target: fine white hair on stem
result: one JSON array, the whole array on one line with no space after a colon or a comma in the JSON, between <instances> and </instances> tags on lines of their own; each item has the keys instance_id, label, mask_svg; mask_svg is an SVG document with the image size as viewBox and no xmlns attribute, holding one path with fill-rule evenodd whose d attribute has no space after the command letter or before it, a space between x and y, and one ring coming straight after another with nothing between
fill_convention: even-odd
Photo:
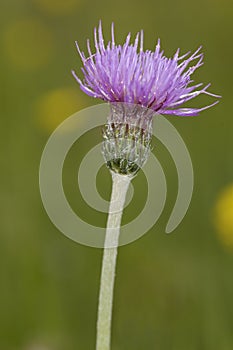
<instances>
[{"instance_id":1,"label":"fine white hair on stem","mask_svg":"<svg viewBox=\"0 0 233 350\"><path fill-rule=\"evenodd\" d=\"M113 173L112 178L113 184L107 225L103 257L101 277L98 309L97 330L96 350L110 350L111 334L112 312L113 298L115 274L117 255L117 249L120 231L121 219L127 192L130 182L130 177Z\"/></svg>"}]
</instances>

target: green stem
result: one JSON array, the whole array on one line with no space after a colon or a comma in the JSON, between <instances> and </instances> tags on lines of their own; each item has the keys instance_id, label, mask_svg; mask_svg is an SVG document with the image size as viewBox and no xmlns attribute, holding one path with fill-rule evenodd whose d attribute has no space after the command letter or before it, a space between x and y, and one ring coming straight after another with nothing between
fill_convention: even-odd
<instances>
[{"instance_id":1,"label":"green stem","mask_svg":"<svg viewBox=\"0 0 233 350\"><path fill-rule=\"evenodd\" d=\"M98 312L97 329L97 335L96 350L110 350L111 334L111 325L112 313L113 297L115 274L117 254L117 250L120 231L122 213L123 211L126 195L130 182L130 177L113 173L112 175L113 185L108 217L103 257L101 277Z\"/></svg>"}]
</instances>

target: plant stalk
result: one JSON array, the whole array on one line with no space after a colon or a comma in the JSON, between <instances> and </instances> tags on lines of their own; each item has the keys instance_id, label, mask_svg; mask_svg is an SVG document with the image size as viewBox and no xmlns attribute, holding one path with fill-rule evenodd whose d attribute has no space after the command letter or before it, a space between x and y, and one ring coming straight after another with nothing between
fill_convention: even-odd
<instances>
[{"instance_id":1,"label":"plant stalk","mask_svg":"<svg viewBox=\"0 0 233 350\"><path fill-rule=\"evenodd\" d=\"M98 311L97 328L97 333L96 350L110 350L111 338L111 327L112 313L113 299L114 285L116 265L118 244L120 232L121 221L126 195L131 179L129 176L112 173L112 191L109 210L106 232L101 275Z\"/></svg>"}]
</instances>

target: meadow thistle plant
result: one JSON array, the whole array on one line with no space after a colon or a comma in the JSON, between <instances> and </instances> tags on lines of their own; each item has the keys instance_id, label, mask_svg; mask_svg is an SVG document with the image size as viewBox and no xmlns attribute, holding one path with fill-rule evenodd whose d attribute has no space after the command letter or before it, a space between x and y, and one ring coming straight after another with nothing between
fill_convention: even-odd
<instances>
[{"instance_id":1,"label":"meadow thistle plant","mask_svg":"<svg viewBox=\"0 0 233 350\"><path fill-rule=\"evenodd\" d=\"M193 54L189 52L180 56L179 48L171 58L164 56L159 39L154 51L143 50L143 31L137 34L135 40L131 44L131 34L128 35L123 45L116 45L114 34L114 25L112 25L111 40L105 45L100 22L98 29L94 29L94 38L95 52L92 52L89 40L87 42L87 57L80 49L78 43L75 43L83 65L82 70L84 77L82 81L73 70L72 73L83 92L92 97L109 102L110 106L110 111L107 122L103 129L104 140L102 150L105 161L112 175L113 182L105 240L100 287L97 327L97 335L96 350L110 350L112 308L114 283L118 241L120 232L121 220L126 195L130 182L147 160L149 155L152 135L152 121L155 113L179 116L196 116L202 111L215 105L218 101L200 108L182 107L184 103L202 94L209 95L216 98L220 97L207 91L210 85L197 84L193 85L192 75L203 63L203 56L200 46Z\"/></svg>"}]
</instances>

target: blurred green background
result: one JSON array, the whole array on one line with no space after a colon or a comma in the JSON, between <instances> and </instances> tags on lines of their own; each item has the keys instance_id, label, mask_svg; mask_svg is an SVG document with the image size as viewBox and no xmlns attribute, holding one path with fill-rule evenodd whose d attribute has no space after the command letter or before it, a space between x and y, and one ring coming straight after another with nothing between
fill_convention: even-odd
<instances>
[{"instance_id":1,"label":"blurred green background","mask_svg":"<svg viewBox=\"0 0 233 350\"><path fill-rule=\"evenodd\" d=\"M38 181L38 171L41 154L49 135L61 121L73 113L98 102L82 94L70 73L73 68L80 72L81 63L74 45L76 39L85 51L87 38L93 38L93 29L101 18L106 39L110 39L110 24L114 20L117 40L121 44L130 30L134 36L141 28L145 33L145 48L153 49L159 36L166 55L172 55L178 46L183 51L194 50L202 43L205 56L205 64L195 75L195 81L212 82L211 91L224 96L220 104L195 118L167 117L181 134L191 154L195 176L195 185L192 203L183 221L172 235L164 235L165 226L175 201L177 190L177 176L172 159L160 143L153 149L167 174L168 194L165 210L153 229L135 243L120 248L117 272L114 308L112 350L146 349L173 350L233 350L233 282L232 278L233 260L233 178L232 57L232 24L233 6L231 0L161 1L143 0L116 1L52 0L1 0L0 22L1 30L1 144L0 219L1 231L0 260L0 350L87 350L95 348L95 328L102 250L78 245L62 235L51 223L41 203ZM76 187L77 167L86 151L101 139L98 130L93 130L74 145L67 159L64 170L64 188L74 209L90 222L103 225L107 215L92 212L81 199ZM141 172L135 180L135 197L125 214L124 220L129 221L136 215L146 197L146 180ZM110 176L103 167L96 178L100 193L106 200L110 195ZM207 104L208 96L193 102L194 106Z\"/></svg>"}]
</instances>

